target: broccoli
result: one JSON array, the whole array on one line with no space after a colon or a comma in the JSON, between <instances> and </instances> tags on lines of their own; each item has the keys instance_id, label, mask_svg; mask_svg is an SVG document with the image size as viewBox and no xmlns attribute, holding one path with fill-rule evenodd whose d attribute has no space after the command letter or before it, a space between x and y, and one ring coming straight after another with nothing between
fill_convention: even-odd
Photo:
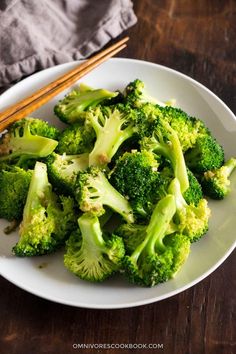
<instances>
[{"instance_id":1,"label":"broccoli","mask_svg":"<svg viewBox=\"0 0 236 354\"><path fill-rule=\"evenodd\" d=\"M125 246L126 254L131 255L135 250L138 246L140 244L143 242L146 236L146 230L147 226L142 224L132 224L124 223L120 225L115 229L114 233L122 238Z\"/></svg>"},{"instance_id":2,"label":"broccoli","mask_svg":"<svg viewBox=\"0 0 236 354\"><path fill-rule=\"evenodd\" d=\"M143 124L139 130L140 137L150 136L156 128L156 125L162 123L160 122L168 123L173 130L177 133L180 143L182 151L184 152L194 146L198 137L203 136L210 135L209 131L202 121L194 117L189 116L189 115L180 109L168 106L163 107L159 105L147 102L141 105L138 110L140 115L143 115Z\"/></svg>"},{"instance_id":3,"label":"broccoli","mask_svg":"<svg viewBox=\"0 0 236 354\"><path fill-rule=\"evenodd\" d=\"M224 198L230 191L230 180L229 178L231 174L236 167L236 160L235 158L231 158L222 166L218 169L216 169L210 170L205 172L201 180L202 187L205 194L206 195L214 199L218 199L219 200Z\"/></svg>"},{"instance_id":4,"label":"broccoli","mask_svg":"<svg viewBox=\"0 0 236 354\"><path fill-rule=\"evenodd\" d=\"M163 117L177 133L183 153L194 146L198 137L204 135L208 135L209 132L204 123L200 120L194 117L190 116L185 112L181 109L168 106L160 107L160 111Z\"/></svg>"},{"instance_id":5,"label":"broccoli","mask_svg":"<svg viewBox=\"0 0 236 354\"><path fill-rule=\"evenodd\" d=\"M18 242L13 248L13 253L17 256L23 257L26 256L38 256L54 252L56 249L64 244L66 239L75 227L76 223L76 218L73 199L69 197L61 197L59 200L56 195L52 191L52 186L48 181L46 164L40 162L36 162L29 188L29 189L23 213L23 218L19 230L20 238Z\"/></svg>"},{"instance_id":6,"label":"broccoli","mask_svg":"<svg viewBox=\"0 0 236 354\"><path fill-rule=\"evenodd\" d=\"M161 106L165 106L165 103L162 102L157 99L150 96L146 91L144 82L138 79L135 79L135 80L129 83L126 87L124 91L124 93L125 101L131 105L131 106L138 107L138 108L142 106L142 104L147 103L157 104Z\"/></svg>"},{"instance_id":7,"label":"broccoli","mask_svg":"<svg viewBox=\"0 0 236 354\"><path fill-rule=\"evenodd\" d=\"M52 153L56 147L58 143L57 141L52 139L37 135L33 135L31 132L30 123L31 122L26 120L24 125L21 126L16 124L16 127L12 126L9 131L2 136L0 143L0 161L10 161L17 158L19 159L18 164L22 164L26 160L32 158L40 158L45 157Z\"/></svg>"},{"instance_id":8,"label":"broccoli","mask_svg":"<svg viewBox=\"0 0 236 354\"><path fill-rule=\"evenodd\" d=\"M74 192L75 184L78 172L84 170L88 167L88 153L77 155L65 155L67 154L60 155L53 152L51 155L49 155L45 161L47 165L49 179L55 189L64 194L69 194L73 196Z\"/></svg>"},{"instance_id":9,"label":"broccoli","mask_svg":"<svg viewBox=\"0 0 236 354\"><path fill-rule=\"evenodd\" d=\"M163 119L159 119L155 124L156 124L152 132L152 136L148 136L148 135L141 139L140 144L141 144L141 148L164 156L168 160L170 161L174 172L174 176L179 179L181 187L181 191L184 193L189 187L189 183L187 169L184 158L182 150L178 136L175 130L171 128L168 122L164 121Z\"/></svg>"},{"instance_id":10,"label":"broccoli","mask_svg":"<svg viewBox=\"0 0 236 354\"><path fill-rule=\"evenodd\" d=\"M103 233L98 218L88 213L84 213L78 220L79 228L76 232L72 233L66 244L66 252L64 256L64 264L67 269L82 279L94 282L98 282L102 281L113 274L115 272L120 269L122 260L125 253L124 245L121 238L113 234L111 235Z\"/></svg>"},{"instance_id":11,"label":"broccoli","mask_svg":"<svg viewBox=\"0 0 236 354\"><path fill-rule=\"evenodd\" d=\"M125 152L116 162L114 169L112 170L110 180L112 185L123 195L127 197L137 217L147 217L152 209L153 205L165 192L165 180L158 171L158 163L153 153L152 152L143 150L144 151L139 151Z\"/></svg>"},{"instance_id":12,"label":"broccoli","mask_svg":"<svg viewBox=\"0 0 236 354\"><path fill-rule=\"evenodd\" d=\"M61 100L58 103L54 108L54 111L58 118L64 122L70 124L72 124L81 120L82 113L90 107L94 107L103 101L103 100L115 97L119 93L115 92L111 92L107 90L103 89L97 89L95 90L87 88L87 89L81 88L83 89L74 89Z\"/></svg>"},{"instance_id":13,"label":"broccoli","mask_svg":"<svg viewBox=\"0 0 236 354\"><path fill-rule=\"evenodd\" d=\"M20 220L22 217L24 207L32 175L32 170L25 171L25 170L13 165L14 166L9 166L4 169L0 171L0 186L1 190L0 197L0 218L4 218L10 221L15 220Z\"/></svg>"},{"instance_id":14,"label":"broccoli","mask_svg":"<svg viewBox=\"0 0 236 354\"><path fill-rule=\"evenodd\" d=\"M209 170L213 169L217 169L221 167L224 162L224 151L222 147L218 143L215 138L208 134L200 135L197 139L195 145L185 153L185 160L188 167L195 173L201 174Z\"/></svg>"},{"instance_id":15,"label":"broccoli","mask_svg":"<svg viewBox=\"0 0 236 354\"><path fill-rule=\"evenodd\" d=\"M30 131L32 135L37 135L45 137L50 139L57 140L58 140L60 133L59 129L51 125L47 122L43 120L36 118L30 117L26 117L14 123L10 128L10 132L14 131L17 128L19 128L19 133L21 137L23 134L24 128L27 123L30 127Z\"/></svg>"},{"instance_id":16,"label":"broccoli","mask_svg":"<svg viewBox=\"0 0 236 354\"><path fill-rule=\"evenodd\" d=\"M81 123L76 123L72 125L67 128L61 133L56 151L57 153L61 154L65 153L69 155L74 155L81 154L87 152L91 152L95 138L95 133L92 127L85 123L84 124L80 122Z\"/></svg>"},{"instance_id":17,"label":"broccoli","mask_svg":"<svg viewBox=\"0 0 236 354\"><path fill-rule=\"evenodd\" d=\"M128 85L125 90L126 94L126 98L127 102L134 106L139 108L143 113L146 117L147 121L152 121L159 117L160 117L169 123L172 128L177 132L181 147L184 152L193 147L195 144L198 137L204 135L210 135L209 130L201 120L194 117L190 116L185 112L181 109L164 104L154 99L149 97L145 92L144 83L139 80L135 80Z\"/></svg>"},{"instance_id":18,"label":"broccoli","mask_svg":"<svg viewBox=\"0 0 236 354\"><path fill-rule=\"evenodd\" d=\"M95 215L100 216L105 213L104 205L109 207L117 213L121 215L127 222L133 222L134 220L132 208L126 198L119 193L109 182L104 172L97 167L92 167L87 170L78 173L77 182L76 184L77 186L75 194L81 210L84 212L90 212Z\"/></svg>"},{"instance_id":19,"label":"broccoli","mask_svg":"<svg viewBox=\"0 0 236 354\"><path fill-rule=\"evenodd\" d=\"M130 255L126 255L124 258L124 264L125 272L130 282L145 286L153 286L159 283L166 281L175 275L189 255L190 245L188 238L183 235L175 233L168 236L167 233L170 223L176 211L175 199L173 195L167 195L158 202L152 214L150 222L144 231L145 233L144 239L139 235L141 242Z\"/></svg>"},{"instance_id":20,"label":"broccoli","mask_svg":"<svg viewBox=\"0 0 236 354\"><path fill-rule=\"evenodd\" d=\"M188 168L187 170L189 183L189 187L183 194L183 196L187 204L192 204L196 206L197 206L200 201L203 197L203 194L201 185L198 180L194 175Z\"/></svg>"},{"instance_id":21,"label":"broccoli","mask_svg":"<svg viewBox=\"0 0 236 354\"><path fill-rule=\"evenodd\" d=\"M181 191L180 184L177 178L174 178L171 183L168 190L175 197L176 203L176 213L173 219L175 226L177 231L187 236L191 242L198 241L208 230L208 223L210 215L210 210L205 199L200 200L197 206L193 204L187 204L185 200Z\"/></svg>"},{"instance_id":22,"label":"broccoli","mask_svg":"<svg viewBox=\"0 0 236 354\"><path fill-rule=\"evenodd\" d=\"M117 151L124 141L133 136L137 130L136 128L136 124L139 118L137 112L138 111L133 110L126 106L120 104L114 107L98 107L94 110L89 112L88 113L86 118L94 129L96 134L96 139L93 150L90 152L89 159L89 166L103 166L109 163Z\"/></svg>"}]
</instances>

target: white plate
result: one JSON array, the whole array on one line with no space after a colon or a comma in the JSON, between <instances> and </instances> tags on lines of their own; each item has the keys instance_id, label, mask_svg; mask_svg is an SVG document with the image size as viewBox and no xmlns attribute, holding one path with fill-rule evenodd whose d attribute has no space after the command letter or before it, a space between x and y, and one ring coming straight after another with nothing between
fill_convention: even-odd
<instances>
[{"instance_id":1,"label":"white plate","mask_svg":"<svg viewBox=\"0 0 236 354\"><path fill-rule=\"evenodd\" d=\"M131 307L154 302L170 297L192 286L213 272L227 257L231 253L235 246L236 210L236 172L232 184L232 193L222 202L210 202L212 213L210 224L210 231L197 243L192 245L191 253L187 262L174 279L153 288L146 288L136 287L127 283L125 279L116 277L101 284L95 284L80 280L65 269L63 265L63 252L61 251L54 255L38 257L29 259L17 258L11 255L11 249L17 240L17 234L4 235L3 230L7 223L1 219L0 224L1 235L0 242L0 274L14 284L31 293L56 302L81 307L106 309ZM205 87L188 77L171 69L159 65L131 59L111 59L84 78L82 82L97 88L101 87L109 89L123 89L127 83L134 79L139 78L145 82L150 94L164 101L174 97L177 101L177 105L189 113L203 119L225 149L226 157L236 156L236 118L223 102ZM0 96L0 110L31 93L38 88L49 82L78 64L74 62L57 66L37 73L20 82ZM64 96L65 92L60 96L56 98L33 114L33 116L43 118L57 125L59 120L53 115L53 108L58 99Z\"/></svg>"}]
</instances>

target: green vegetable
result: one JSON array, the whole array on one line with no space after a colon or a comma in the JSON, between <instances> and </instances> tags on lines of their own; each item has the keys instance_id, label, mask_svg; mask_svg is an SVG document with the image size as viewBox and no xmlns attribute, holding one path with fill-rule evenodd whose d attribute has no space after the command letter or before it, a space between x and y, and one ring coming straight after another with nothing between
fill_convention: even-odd
<instances>
[{"instance_id":1,"label":"green vegetable","mask_svg":"<svg viewBox=\"0 0 236 354\"><path fill-rule=\"evenodd\" d=\"M119 270L121 266L121 262L125 253L124 245L122 239L114 234L110 235L103 232L101 228L97 217L87 213L85 213L78 219L79 229L72 234L67 242L64 260L65 267L70 271L82 279L94 282L99 282L111 276L115 272Z\"/></svg>"},{"instance_id":2,"label":"green vegetable","mask_svg":"<svg viewBox=\"0 0 236 354\"><path fill-rule=\"evenodd\" d=\"M205 194L213 199L219 199L217 200L224 199L226 195L227 196L230 191L230 179L229 179L232 173L236 167L236 160L235 158L231 158L222 166L218 169L215 169L207 171L203 174L203 178L201 180L202 187Z\"/></svg>"},{"instance_id":3,"label":"green vegetable","mask_svg":"<svg viewBox=\"0 0 236 354\"><path fill-rule=\"evenodd\" d=\"M90 110L86 118L94 129L96 134L96 139L93 150L89 153L89 166L103 166L109 163L117 151L120 146L128 139L134 135L136 131L136 125L138 118L136 111L132 110L125 106L121 105L117 105L115 108L107 107L104 108L98 107L94 110Z\"/></svg>"},{"instance_id":4,"label":"green vegetable","mask_svg":"<svg viewBox=\"0 0 236 354\"><path fill-rule=\"evenodd\" d=\"M19 160L18 164L22 164L25 160L33 158L35 159L45 157L52 153L57 146L58 142L55 140L38 135L34 135L31 133L30 122L26 121L22 126L18 125L12 127L9 132L5 133L1 139L0 144L0 161L10 161L18 158Z\"/></svg>"},{"instance_id":5,"label":"green vegetable","mask_svg":"<svg viewBox=\"0 0 236 354\"><path fill-rule=\"evenodd\" d=\"M168 160L170 161L174 172L174 176L180 181L181 191L184 193L189 187L188 173L184 158L183 153L178 136L174 129L165 121L162 118L157 124L153 132L151 137L144 137L141 141L141 146L142 148L164 156Z\"/></svg>"},{"instance_id":6,"label":"green vegetable","mask_svg":"<svg viewBox=\"0 0 236 354\"><path fill-rule=\"evenodd\" d=\"M23 133L25 125L29 125L30 131L32 135L37 135L45 137L51 139L58 140L60 133L59 129L54 126L50 125L48 122L38 118L28 117L27 117L15 122L10 128L10 132L16 130L14 129L19 128L19 132L21 136Z\"/></svg>"},{"instance_id":7,"label":"green vegetable","mask_svg":"<svg viewBox=\"0 0 236 354\"><path fill-rule=\"evenodd\" d=\"M187 165L192 171L196 173L201 174L209 170L214 169L220 168L224 162L224 151L222 147L218 143L215 138L209 135L203 135L198 138L193 148L189 149L185 154L185 160Z\"/></svg>"},{"instance_id":8,"label":"green vegetable","mask_svg":"<svg viewBox=\"0 0 236 354\"><path fill-rule=\"evenodd\" d=\"M24 257L25 256L36 256L51 253L64 244L68 236L75 227L76 216L75 215L73 198L67 197L62 197L58 199L57 195L52 192L52 186L48 181L46 164L39 162L37 162L34 169L23 213L23 220L20 225L20 231L19 229L20 238L17 244L13 247L13 251L16 256Z\"/></svg>"},{"instance_id":9,"label":"green vegetable","mask_svg":"<svg viewBox=\"0 0 236 354\"><path fill-rule=\"evenodd\" d=\"M83 117L82 113L90 107L94 107L103 101L107 99L115 97L118 93L109 91L104 89L100 89L94 90L87 87L86 89L73 89L70 93L66 95L64 99L60 100L58 104L54 107L54 111L57 116L65 123L72 124L81 120L81 116Z\"/></svg>"},{"instance_id":10,"label":"green vegetable","mask_svg":"<svg viewBox=\"0 0 236 354\"><path fill-rule=\"evenodd\" d=\"M76 181L78 173L88 168L88 152L80 155L65 155L67 154L60 155L53 152L45 161L47 165L49 179L55 189L60 193L74 195L74 190L76 185Z\"/></svg>"},{"instance_id":11,"label":"green vegetable","mask_svg":"<svg viewBox=\"0 0 236 354\"><path fill-rule=\"evenodd\" d=\"M125 152L116 162L116 164L111 174L110 180L112 185L123 195L127 197L137 217L142 217L146 218L152 210L153 204L155 201L165 194L164 188L165 184L164 179L158 171L158 162L152 152L143 150L144 151L139 151Z\"/></svg>"},{"instance_id":12,"label":"green vegetable","mask_svg":"<svg viewBox=\"0 0 236 354\"><path fill-rule=\"evenodd\" d=\"M62 154L74 155L81 154L86 152L90 152L93 148L93 144L95 139L95 135L94 131L92 127L85 123L75 123L67 128L61 133L56 150L57 153Z\"/></svg>"},{"instance_id":13,"label":"green vegetable","mask_svg":"<svg viewBox=\"0 0 236 354\"><path fill-rule=\"evenodd\" d=\"M134 220L132 208L126 198L119 193L109 182L104 172L97 167L93 167L83 172L79 172L77 182L76 198L80 206L80 209L84 212L89 212L97 216L101 216L105 211L104 206L107 206L117 213L121 215L127 222L133 222Z\"/></svg>"},{"instance_id":14,"label":"green vegetable","mask_svg":"<svg viewBox=\"0 0 236 354\"><path fill-rule=\"evenodd\" d=\"M0 186L1 190L0 197L0 218L4 218L10 221L15 220L19 220L22 218L23 210L25 204L30 182L31 180L32 172L31 170L25 171L25 170L13 165L14 166L9 166L4 169L0 171Z\"/></svg>"},{"instance_id":15,"label":"green vegetable","mask_svg":"<svg viewBox=\"0 0 236 354\"><path fill-rule=\"evenodd\" d=\"M176 231L177 231L187 236L191 242L197 241L199 239L208 231L208 223L210 215L210 210L205 199L200 200L197 206L193 204L188 204L184 198L180 187L180 183L176 177L171 183L169 187L169 193L173 194L175 198L176 202L176 212L175 216L174 221L176 227Z\"/></svg>"},{"instance_id":16,"label":"green vegetable","mask_svg":"<svg viewBox=\"0 0 236 354\"><path fill-rule=\"evenodd\" d=\"M154 210L149 224L144 231L145 236L143 240L139 235L141 242L130 255L125 256L124 261L125 272L130 282L145 286L153 286L169 279L175 275L187 258L190 250L190 242L185 236L178 234L167 235L169 225L176 211L175 199L172 195L168 195L159 201Z\"/></svg>"}]
</instances>

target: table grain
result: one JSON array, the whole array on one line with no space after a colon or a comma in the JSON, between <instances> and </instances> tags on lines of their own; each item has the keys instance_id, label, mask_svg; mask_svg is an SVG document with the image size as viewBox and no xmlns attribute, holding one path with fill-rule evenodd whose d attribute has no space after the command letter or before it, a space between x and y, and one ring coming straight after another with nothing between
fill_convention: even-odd
<instances>
[{"instance_id":1,"label":"table grain","mask_svg":"<svg viewBox=\"0 0 236 354\"><path fill-rule=\"evenodd\" d=\"M152 304L128 309L112 310L93 310L70 307L44 300L23 291L0 276L0 354L20 354L45 353L50 354L89 353L127 353L206 354L232 354L236 352L235 319L235 276L236 260L234 252L215 272L193 287L171 298ZM235 23L236 5L235 0L134 0L134 7L139 22L125 33L131 37L127 48L119 56L141 59L164 65L180 71L201 82L217 95L236 113L236 27ZM95 348L79 349L79 344L95 345ZM153 349L140 349L142 344L147 346L153 343ZM98 348L104 344L110 344L113 348ZM134 349L127 348L127 344L134 344ZM121 348L114 348L117 343Z\"/></svg>"}]
</instances>

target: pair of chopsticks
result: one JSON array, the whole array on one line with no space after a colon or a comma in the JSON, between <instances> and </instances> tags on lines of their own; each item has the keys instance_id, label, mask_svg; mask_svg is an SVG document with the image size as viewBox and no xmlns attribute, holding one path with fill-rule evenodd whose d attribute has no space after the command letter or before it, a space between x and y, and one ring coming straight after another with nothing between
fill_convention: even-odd
<instances>
[{"instance_id":1,"label":"pair of chopsticks","mask_svg":"<svg viewBox=\"0 0 236 354\"><path fill-rule=\"evenodd\" d=\"M0 112L0 132L7 128L10 124L27 116L64 90L69 87L73 84L78 80L98 66L119 52L126 47L126 43L129 39L129 37L126 37L99 53L95 55L77 67L71 70L54 81L51 82L47 85L38 90L31 95L13 105L2 112Z\"/></svg>"}]
</instances>

